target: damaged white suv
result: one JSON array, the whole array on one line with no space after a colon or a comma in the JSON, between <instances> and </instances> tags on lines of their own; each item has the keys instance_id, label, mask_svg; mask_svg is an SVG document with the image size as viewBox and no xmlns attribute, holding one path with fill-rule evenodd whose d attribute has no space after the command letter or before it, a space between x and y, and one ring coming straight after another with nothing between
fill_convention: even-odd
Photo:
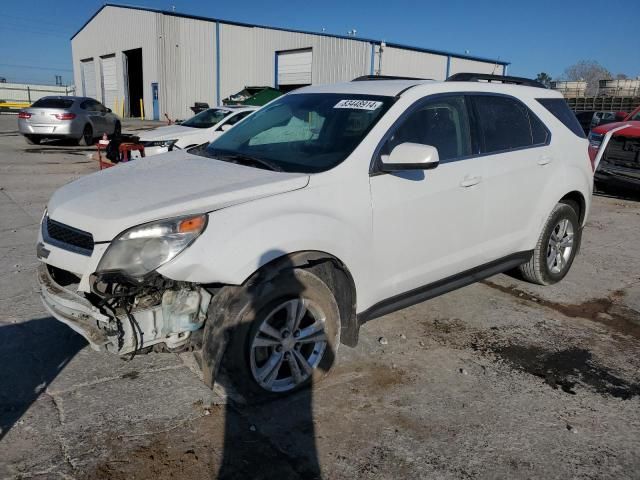
<instances>
[{"instance_id":1,"label":"damaged white suv","mask_svg":"<svg viewBox=\"0 0 640 480\"><path fill-rule=\"evenodd\" d=\"M69 183L53 195L44 214L37 252L41 265L37 274L47 311L85 337L93 348L123 355L151 351L197 350L206 381L211 385L222 362L242 393L260 396L288 393L322 376L331 367L339 343L355 345L362 322L517 266L527 280L549 285L565 277L578 250L592 196L593 174L583 133L560 94L520 78L460 74L445 82L404 79L366 78L342 84L307 87L280 97L195 154L179 151L121 165Z\"/></svg>"}]
</instances>

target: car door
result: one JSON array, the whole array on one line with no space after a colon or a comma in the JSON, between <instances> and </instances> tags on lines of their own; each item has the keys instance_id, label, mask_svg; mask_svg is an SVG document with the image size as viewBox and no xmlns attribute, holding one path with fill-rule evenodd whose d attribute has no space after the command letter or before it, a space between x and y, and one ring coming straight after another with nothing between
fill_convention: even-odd
<instances>
[{"instance_id":1,"label":"car door","mask_svg":"<svg viewBox=\"0 0 640 480\"><path fill-rule=\"evenodd\" d=\"M467 104L464 95L438 95L425 98L412 106L396 123L385 136L374 161L379 164L398 145L408 142L432 145L438 150L440 162L435 169L385 173L374 167L370 181L373 216L373 238L380 298L387 298L451 276L478 265L481 254L478 247L482 239L484 212L483 162L472 155L473 151Z\"/></svg>"},{"instance_id":2,"label":"car door","mask_svg":"<svg viewBox=\"0 0 640 480\"><path fill-rule=\"evenodd\" d=\"M103 116L98 106L99 104L96 100L88 99L81 103L81 109L84 110L87 117L90 121L92 125L93 129L93 133L94 137L100 137L104 132L104 125Z\"/></svg>"},{"instance_id":3,"label":"car door","mask_svg":"<svg viewBox=\"0 0 640 480\"><path fill-rule=\"evenodd\" d=\"M539 219L535 218L537 204L544 195L546 179L554 169L553 154L549 147L550 133L539 118L521 101L506 95L484 94L470 96L482 155L485 163L486 219L484 241L485 262L491 261L530 248L531 230L535 230Z\"/></svg>"}]
</instances>

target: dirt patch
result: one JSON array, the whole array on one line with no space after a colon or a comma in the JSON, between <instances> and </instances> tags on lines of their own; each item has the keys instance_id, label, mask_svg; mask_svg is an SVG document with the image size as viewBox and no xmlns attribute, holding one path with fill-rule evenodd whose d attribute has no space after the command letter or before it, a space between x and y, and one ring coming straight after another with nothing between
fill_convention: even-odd
<instances>
[{"instance_id":1,"label":"dirt patch","mask_svg":"<svg viewBox=\"0 0 640 480\"><path fill-rule=\"evenodd\" d=\"M139 372L134 370L121 375L121 378L126 379L136 380L139 376Z\"/></svg>"},{"instance_id":2,"label":"dirt patch","mask_svg":"<svg viewBox=\"0 0 640 480\"><path fill-rule=\"evenodd\" d=\"M607 368L597 364L589 351L579 348L573 348L557 351L551 351L535 346L508 345L489 347L489 350L512 366L544 380L545 383L554 389L560 389L565 392L574 395L576 394L576 386L582 385L590 388L601 394L627 400L640 394L640 384L629 382L613 373Z\"/></svg>"},{"instance_id":3,"label":"dirt patch","mask_svg":"<svg viewBox=\"0 0 640 480\"><path fill-rule=\"evenodd\" d=\"M607 326L623 334L632 336L640 339L640 313L616 302L624 297L624 292L619 290L613 292L608 297L588 300L579 304L562 304L535 297L529 293L514 286L503 286L484 279L481 283L489 287L510 295L524 302L549 308L571 318L584 318Z\"/></svg>"}]
</instances>

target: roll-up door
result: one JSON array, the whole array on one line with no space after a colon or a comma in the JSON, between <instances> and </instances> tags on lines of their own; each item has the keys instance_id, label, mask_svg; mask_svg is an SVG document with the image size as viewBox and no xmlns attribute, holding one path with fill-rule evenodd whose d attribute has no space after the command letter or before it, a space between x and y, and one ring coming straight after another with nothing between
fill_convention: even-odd
<instances>
[{"instance_id":1,"label":"roll-up door","mask_svg":"<svg viewBox=\"0 0 640 480\"><path fill-rule=\"evenodd\" d=\"M83 95L95 99L97 95L96 83L95 68L94 60L92 59L81 61L82 84L83 90Z\"/></svg>"},{"instance_id":2,"label":"roll-up door","mask_svg":"<svg viewBox=\"0 0 640 480\"><path fill-rule=\"evenodd\" d=\"M284 51L277 53L277 66L278 70L277 75L278 81L278 85L308 85L312 83L312 49Z\"/></svg>"},{"instance_id":3,"label":"roll-up door","mask_svg":"<svg viewBox=\"0 0 640 480\"><path fill-rule=\"evenodd\" d=\"M116 67L116 59L114 54L106 57L101 57L102 75L102 103L108 108L110 108L115 111L116 109L115 104L115 100L118 94Z\"/></svg>"}]
</instances>

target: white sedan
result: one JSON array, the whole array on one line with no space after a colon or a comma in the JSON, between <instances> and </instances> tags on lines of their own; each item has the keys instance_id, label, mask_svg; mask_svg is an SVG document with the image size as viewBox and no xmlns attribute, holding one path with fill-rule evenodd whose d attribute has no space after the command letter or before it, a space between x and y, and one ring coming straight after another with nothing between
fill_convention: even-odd
<instances>
[{"instance_id":1,"label":"white sedan","mask_svg":"<svg viewBox=\"0 0 640 480\"><path fill-rule=\"evenodd\" d=\"M184 149L210 142L217 138L260 107L241 105L243 106L227 106L210 108L179 124L162 127L142 132L140 136L140 141L145 148L146 157L179 149Z\"/></svg>"}]
</instances>

